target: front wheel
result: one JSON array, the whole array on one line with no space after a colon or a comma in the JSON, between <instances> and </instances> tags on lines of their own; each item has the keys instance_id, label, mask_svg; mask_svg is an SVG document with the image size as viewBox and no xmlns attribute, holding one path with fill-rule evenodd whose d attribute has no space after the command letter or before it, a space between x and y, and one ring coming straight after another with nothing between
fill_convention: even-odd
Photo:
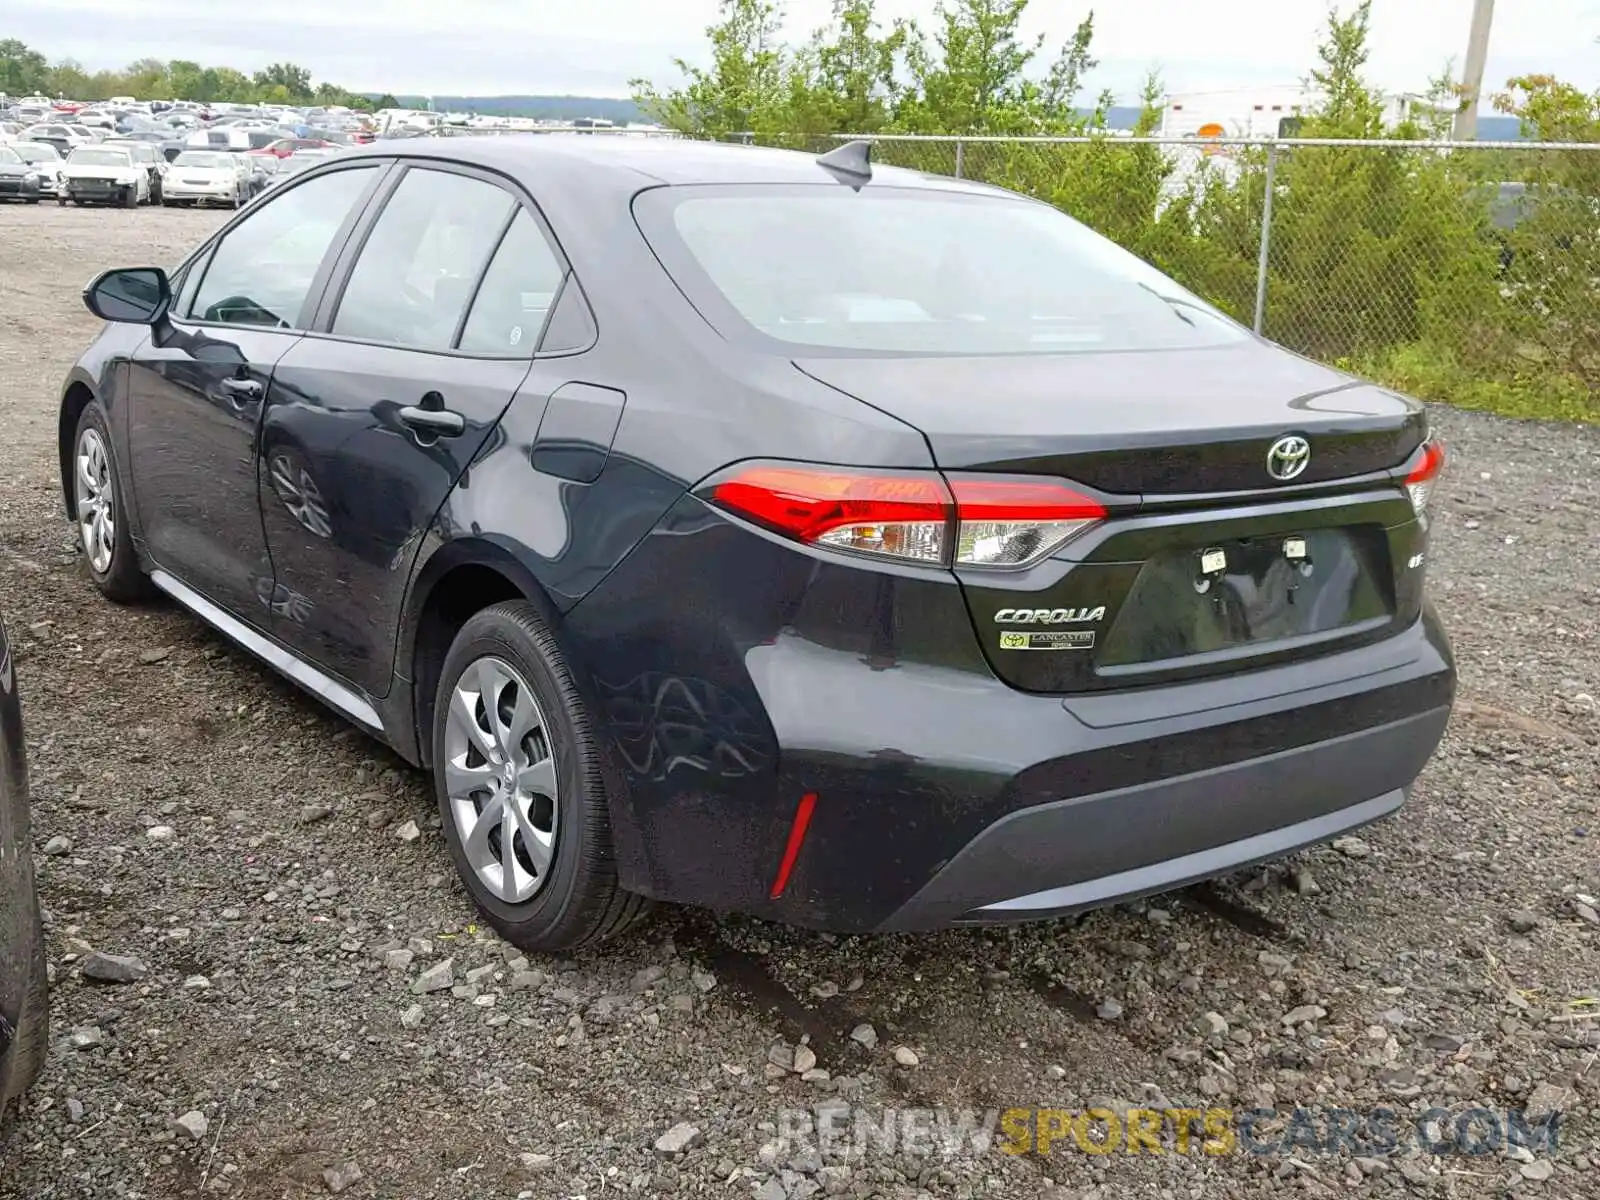
<instances>
[{"instance_id":1,"label":"front wheel","mask_svg":"<svg viewBox=\"0 0 1600 1200\"><path fill-rule=\"evenodd\" d=\"M132 603L151 595L151 584L140 568L132 543L105 415L97 402L90 403L81 414L75 434L72 467L74 513L85 564L92 581L105 597L119 603Z\"/></svg>"},{"instance_id":2,"label":"front wheel","mask_svg":"<svg viewBox=\"0 0 1600 1200\"><path fill-rule=\"evenodd\" d=\"M434 702L432 740L436 797L449 849L457 870L490 924L514 945L536 952L564 951L619 934L648 911L648 900L623 890L617 879L600 757L587 709L556 641L532 604L521 601L495 604L472 617L455 638L444 664Z\"/></svg>"}]
</instances>

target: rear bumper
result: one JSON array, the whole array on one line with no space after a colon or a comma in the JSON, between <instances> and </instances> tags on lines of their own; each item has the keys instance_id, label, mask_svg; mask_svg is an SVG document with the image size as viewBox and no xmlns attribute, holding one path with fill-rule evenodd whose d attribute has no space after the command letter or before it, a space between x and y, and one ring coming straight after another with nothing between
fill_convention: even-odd
<instances>
[{"instance_id":1,"label":"rear bumper","mask_svg":"<svg viewBox=\"0 0 1600 1200\"><path fill-rule=\"evenodd\" d=\"M1189 884L1328 840L1395 812L1442 736L1450 711L1443 706L1390 724L1240 763L1149 784L1052 802L1013 813L985 829L879 927L885 930L931 929L951 924L1007 922L1058 916Z\"/></svg>"},{"instance_id":2,"label":"rear bumper","mask_svg":"<svg viewBox=\"0 0 1600 1200\"><path fill-rule=\"evenodd\" d=\"M592 683L591 699L607 750L613 836L623 886L650 896L839 932L913 930L1050 916L1172 887L1317 843L1394 811L1440 741L1455 693L1455 668L1448 641L1431 610L1394 636L1285 664L1192 681L1064 696L1023 692L997 680L981 652L961 592L936 572L885 573L796 551L685 505L566 617L563 633Z\"/></svg>"}]
</instances>

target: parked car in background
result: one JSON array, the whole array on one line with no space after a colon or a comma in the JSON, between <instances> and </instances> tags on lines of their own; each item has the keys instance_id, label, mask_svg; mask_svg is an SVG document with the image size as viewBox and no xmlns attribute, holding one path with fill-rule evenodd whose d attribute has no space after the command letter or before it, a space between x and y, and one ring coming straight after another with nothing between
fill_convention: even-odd
<instances>
[{"instance_id":1,"label":"parked car in background","mask_svg":"<svg viewBox=\"0 0 1600 1200\"><path fill-rule=\"evenodd\" d=\"M133 207L148 202L150 194L149 174L144 165L136 161L130 148L111 145L79 146L69 154L63 167L64 189L58 196L58 203L64 205L70 200L75 204L95 203Z\"/></svg>"},{"instance_id":2,"label":"parked car in background","mask_svg":"<svg viewBox=\"0 0 1600 1200\"><path fill-rule=\"evenodd\" d=\"M19 201L29 204L37 204L42 196L41 176L37 168L26 162L10 145L0 145L0 201Z\"/></svg>"},{"instance_id":3,"label":"parked car in background","mask_svg":"<svg viewBox=\"0 0 1600 1200\"><path fill-rule=\"evenodd\" d=\"M162 203L164 182L168 169L168 163L161 155L157 147L145 141L109 141L104 145L114 145L126 148L137 162L145 168L147 175L146 200L153 205Z\"/></svg>"},{"instance_id":4,"label":"parked car in background","mask_svg":"<svg viewBox=\"0 0 1600 1200\"><path fill-rule=\"evenodd\" d=\"M28 139L52 145L65 157L78 146L88 144L93 140L85 134L73 131L68 125L56 123L41 123L31 126L25 130L23 136Z\"/></svg>"},{"instance_id":5,"label":"parked car in background","mask_svg":"<svg viewBox=\"0 0 1600 1200\"><path fill-rule=\"evenodd\" d=\"M281 160L273 156L249 153L235 155L245 173L247 200L266 190Z\"/></svg>"},{"instance_id":6,"label":"parked car in background","mask_svg":"<svg viewBox=\"0 0 1600 1200\"><path fill-rule=\"evenodd\" d=\"M32 863L32 837L27 768L22 720L13 655L3 621L0 617L0 1127L40 1071L46 1050L48 1024L45 946Z\"/></svg>"},{"instance_id":7,"label":"parked car in background","mask_svg":"<svg viewBox=\"0 0 1600 1200\"><path fill-rule=\"evenodd\" d=\"M64 160L58 151L50 144L27 141L19 141L9 146L24 162L33 166L39 173L41 197L52 198L59 196L63 181Z\"/></svg>"},{"instance_id":8,"label":"parked car in background","mask_svg":"<svg viewBox=\"0 0 1600 1200\"><path fill-rule=\"evenodd\" d=\"M339 152L335 150L302 150L289 157L275 160L275 167L265 180L266 188L275 188L328 160Z\"/></svg>"},{"instance_id":9,"label":"parked car in background","mask_svg":"<svg viewBox=\"0 0 1600 1200\"><path fill-rule=\"evenodd\" d=\"M281 158L286 158L300 151L326 148L336 145L333 141L321 138L280 138L263 147L259 152Z\"/></svg>"},{"instance_id":10,"label":"parked car in background","mask_svg":"<svg viewBox=\"0 0 1600 1200\"><path fill-rule=\"evenodd\" d=\"M251 194L249 177L241 156L224 150L189 149L182 152L170 164L164 185L163 204L171 206L224 205L237 208L247 202Z\"/></svg>"}]
</instances>

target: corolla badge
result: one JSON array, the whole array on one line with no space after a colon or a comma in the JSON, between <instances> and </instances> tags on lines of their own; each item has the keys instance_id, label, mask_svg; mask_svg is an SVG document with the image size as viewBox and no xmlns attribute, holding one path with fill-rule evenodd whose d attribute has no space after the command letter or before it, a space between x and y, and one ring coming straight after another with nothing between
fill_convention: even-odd
<instances>
[{"instance_id":1,"label":"corolla badge","mask_svg":"<svg viewBox=\"0 0 1600 1200\"><path fill-rule=\"evenodd\" d=\"M1280 482L1288 482L1300 476L1309 464L1311 450L1308 442L1303 436L1289 435L1280 438L1269 448L1266 459L1266 469L1271 478Z\"/></svg>"}]
</instances>

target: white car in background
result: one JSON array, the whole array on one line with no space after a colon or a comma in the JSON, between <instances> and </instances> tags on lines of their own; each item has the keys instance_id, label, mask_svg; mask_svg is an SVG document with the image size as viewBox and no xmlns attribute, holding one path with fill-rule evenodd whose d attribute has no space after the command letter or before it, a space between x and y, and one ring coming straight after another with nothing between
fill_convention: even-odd
<instances>
[{"instance_id":1,"label":"white car in background","mask_svg":"<svg viewBox=\"0 0 1600 1200\"><path fill-rule=\"evenodd\" d=\"M64 160L55 147L47 143L27 141L21 141L8 144L24 161L34 167L40 178L41 195L47 198L60 196L64 183Z\"/></svg>"},{"instance_id":2,"label":"white car in background","mask_svg":"<svg viewBox=\"0 0 1600 1200\"><path fill-rule=\"evenodd\" d=\"M183 151L170 163L163 187L162 202L163 206L219 204L239 208L250 198L251 188L248 171L240 156L225 150L188 149Z\"/></svg>"},{"instance_id":3,"label":"white car in background","mask_svg":"<svg viewBox=\"0 0 1600 1200\"><path fill-rule=\"evenodd\" d=\"M69 199L75 204L100 203L134 207L150 200L150 177L144 164L138 162L128 149L112 145L81 145L70 153L63 167L64 187L57 195L58 203L64 206Z\"/></svg>"}]
</instances>

